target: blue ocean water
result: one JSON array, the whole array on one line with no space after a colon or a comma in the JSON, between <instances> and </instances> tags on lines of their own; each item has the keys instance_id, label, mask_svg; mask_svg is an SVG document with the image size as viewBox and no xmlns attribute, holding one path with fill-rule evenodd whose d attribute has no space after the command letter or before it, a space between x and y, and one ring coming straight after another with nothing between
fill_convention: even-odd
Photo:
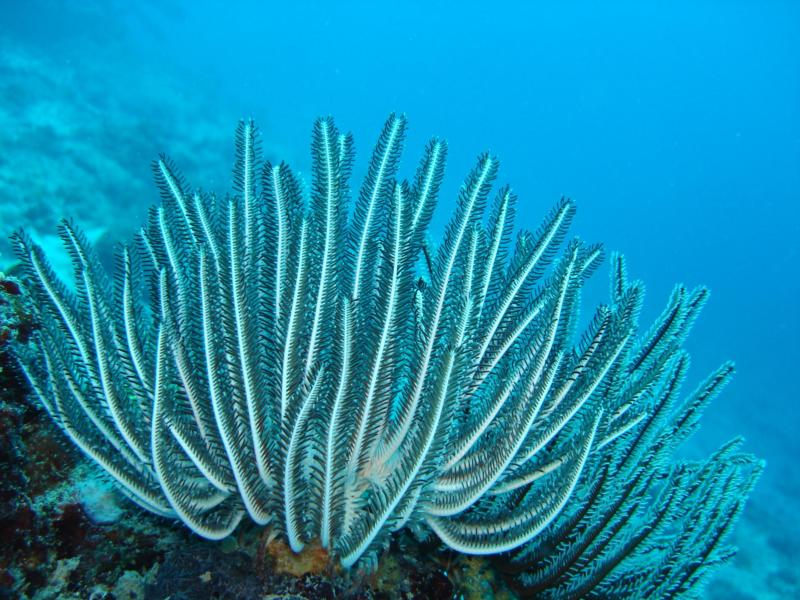
<instances>
[{"instance_id":1,"label":"blue ocean water","mask_svg":"<svg viewBox=\"0 0 800 600\"><path fill-rule=\"evenodd\" d=\"M489 149L502 160L501 178L519 193L518 224L533 228L562 194L574 198L580 208L572 232L628 256L631 275L647 282L644 323L658 315L675 283L710 286L713 295L689 341L694 383L726 358L737 361L738 377L706 414L701 432L690 452L705 453L736 434L747 437L746 449L767 459L768 466L737 535L742 556L721 578L752 587L752 597L764 597L776 576L800 596L800 575L790 561L800 550L798 453L800 332L800 5L796 2L388 2L89 2L3 1L0 34L5 51L22 48L50 70L48 84L33 76L4 89L0 102L12 106L21 93L39 103L42 90L59 90L57 119L94 122L99 133L85 143L97 153L84 156L86 164L107 153L148 182L150 161L159 151L178 155L194 185L225 191L232 153L227 141L239 117L254 117L261 125L265 148L306 171L311 123L316 116L332 114L341 128L354 132L358 154L354 182L363 174L366 157L389 111L405 112L410 122L404 170L409 176L428 136L439 135L449 140L450 158L437 224L441 228L460 182L479 152ZM130 235L158 193L144 185L134 198L119 186L92 191L108 215L126 214L113 228L121 235ZM141 134L128 154L114 134L116 115L137 113L122 137ZM587 290L585 307L603 301L608 290L603 269ZM24 114L14 107L0 124L25 130ZM63 132L51 125L38 144L57 143ZM5 163L16 160L14 140L5 139ZM16 203L6 190L0 204ZM72 102L81 118L63 108Z\"/></svg>"}]
</instances>

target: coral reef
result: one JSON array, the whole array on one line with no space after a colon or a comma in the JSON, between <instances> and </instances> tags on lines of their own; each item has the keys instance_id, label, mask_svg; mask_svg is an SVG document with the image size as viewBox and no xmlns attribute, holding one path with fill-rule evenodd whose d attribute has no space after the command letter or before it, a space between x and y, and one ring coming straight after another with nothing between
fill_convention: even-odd
<instances>
[{"instance_id":1,"label":"coral reef","mask_svg":"<svg viewBox=\"0 0 800 600\"><path fill-rule=\"evenodd\" d=\"M171 145L185 160L190 172L197 159L219 164L221 157L207 149L224 145L218 134L225 129L220 122L215 127L208 116L196 120L191 117L206 112L198 97L188 95L179 82L164 73L157 79L139 69L130 68L124 81L117 78L109 61L86 63L80 71L61 56L55 58L8 35L0 41L0 147L15 150L0 156L0 270L10 271L15 261L7 241L14 228L25 227L44 247L58 247L58 237L51 235L59 219L67 213L79 220L94 243L108 244L107 255L111 255L111 241L131 237L133 225L143 218L151 188L146 168L151 148ZM120 50L112 44L86 40L85 55L118 55ZM157 125L159 119L171 114L172 131L165 131ZM59 273L69 273L67 260L55 263ZM226 169L207 174L212 178L226 177ZM196 123L208 123L210 127L198 127Z\"/></svg>"}]
</instances>

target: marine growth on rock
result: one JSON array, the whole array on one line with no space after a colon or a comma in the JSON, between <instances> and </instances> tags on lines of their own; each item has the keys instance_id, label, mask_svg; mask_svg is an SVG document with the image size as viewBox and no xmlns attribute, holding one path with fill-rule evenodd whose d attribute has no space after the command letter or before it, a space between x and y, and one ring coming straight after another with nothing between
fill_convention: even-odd
<instances>
[{"instance_id":1,"label":"marine growth on rock","mask_svg":"<svg viewBox=\"0 0 800 600\"><path fill-rule=\"evenodd\" d=\"M485 153L466 177L442 241L433 244L426 235L442 183L447 145L436 138L428 143L413 179L398 179L406 122L404 116L391 115L381 132L351 211L349 180L354 153L352 136L340 133L331 118L318 119L313 128L310 198L286 163L262 162L256 125L244 120L237 129L233 195L222 197L192 191L164 156L153 164L162 199L132 247L122 247L112 280L78 228L64 221L59 231L74 265L74 282L60 281L41 250L22 232L14 240L41 328L32 344L15 346L19 361L38 399L67 436L118 483L120 491L145 509L180 521L206 539L228 536L245 516L282 534L296 553L315 537L342 566L373 567L395 531L405 528L466 554L493 555L521 593L545 597L618 596L666 597L697 592L707 573L733 554L725 539L762 467L733 440L702 462L674 461L672 452L697 426L701 411L730 378L734 367L726 363L684 398L679 391L690 361L681 345L707 298L708 290L677 287L658 321L643 334L636 330L644 287L628 277L622 256L611 256L611 299L596 309L585 331L577 332L579 291L603 259L601 247L565 239L575 208L569 199L560 200L535 231L513 232L516 197L507 186L492 192L499 160Z\"/></svg>"}]
</instances>

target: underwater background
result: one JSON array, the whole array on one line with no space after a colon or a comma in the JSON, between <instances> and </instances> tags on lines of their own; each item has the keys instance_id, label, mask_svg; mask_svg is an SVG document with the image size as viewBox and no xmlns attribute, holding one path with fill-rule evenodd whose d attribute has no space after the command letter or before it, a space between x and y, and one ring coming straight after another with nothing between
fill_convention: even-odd
<instances>
[{"instance_id":1,"label":"underwater background","mask_svg":"<svg viewBox=\"0 0 800 600\"><path fill-rule=\"evenodd\" d=\"M171 156L193 186L222 193L228 190L233 156L232 133L240 117L253 117L260 124L266 157L282 157L302 173L308 173L310 128L316 116L331 114L356 139L355 183L363 176L371 146L390 111L405 112L410 125L401 172L411 176L427 139L436 134L449 142L449 161L434 229L440 231L454 205L457 189L478 153L491 149L502 161L500 178L519 194L517 223L532 227L563 194L579 203L573 233L627 255L631 276L647 283L643 323L660 313L675 283L710 286L712 296L687 343L692 359L690 388L725 359L736 360L738 376L705 414L700 431L684 451L702 456L739 433L747 439L745 449L767 459L767 467L732 538L740 554L713 579L705 592L712 598L783 598L800 596L800 556L799 379L800 289L800 3L792 2L267 2L0 1L0 232L3 238L21 226L59 253L55 230L59 217L73 217L109 258L117 241L130 239L158 197L149 164L161 151ZM607 297L606 268L594 277L583 299L584 312ZM0 270L13 274L15 262L6 241L0 242Z\"/></svg>"}]
</instances>

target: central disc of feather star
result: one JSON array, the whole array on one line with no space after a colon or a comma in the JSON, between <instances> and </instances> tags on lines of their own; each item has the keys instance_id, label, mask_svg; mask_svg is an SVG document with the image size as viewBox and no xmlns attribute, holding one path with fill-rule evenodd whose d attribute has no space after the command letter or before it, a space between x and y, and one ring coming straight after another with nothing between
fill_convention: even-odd
<instances>
[{"instance_id":1,"label":"central disc of feather star","mask_svg":"<svg viewBox=\"0 0 800 600\"><path fill-rule=\"evenodd\" d=\"M631 344L639 296L631 291L620 268L614 306L599 308L580 342L574 342L579 287L601 260L600 247L571 241L558 253L575 208L569 200L558 202L535 233L522 231L511 248L515 197L505 186L490 197L499 161L482 154L462 185L443 240L435 247L425 238L442 180L447 148L443 140L431 139L411 182L396 178L406 127L404 116L391 115L381 132L351 216L348 209L353 143L328 117L317 121L312 134L313 179L308 203L287 164L261 163L258 134L252 122L241 122L236 135L235 195L225 198L192 192L164 156L153 165L163 198L132 247L121 250L115 282L111 283L83 235L66 221L60 233L76 267L74 291L57 278L40 249L21 233L16 238L17 252L26 266L42 329L37 350L20 351L21 364L38 397L66 434L110 475L129 498L153 513L179 519L201 536L219 540L232 532L244 515L280 531L296 553L315 537L346 566L373 563L393 532L406 526L422 536L432 531L449 547L468 554L495 554L526 546L563 512L586 470L596 470L617 439L640 423L646 410L622 383L654 364ZM703 290L693 298L696 310L705 298Z\"/></svg>"}]
</instances>

